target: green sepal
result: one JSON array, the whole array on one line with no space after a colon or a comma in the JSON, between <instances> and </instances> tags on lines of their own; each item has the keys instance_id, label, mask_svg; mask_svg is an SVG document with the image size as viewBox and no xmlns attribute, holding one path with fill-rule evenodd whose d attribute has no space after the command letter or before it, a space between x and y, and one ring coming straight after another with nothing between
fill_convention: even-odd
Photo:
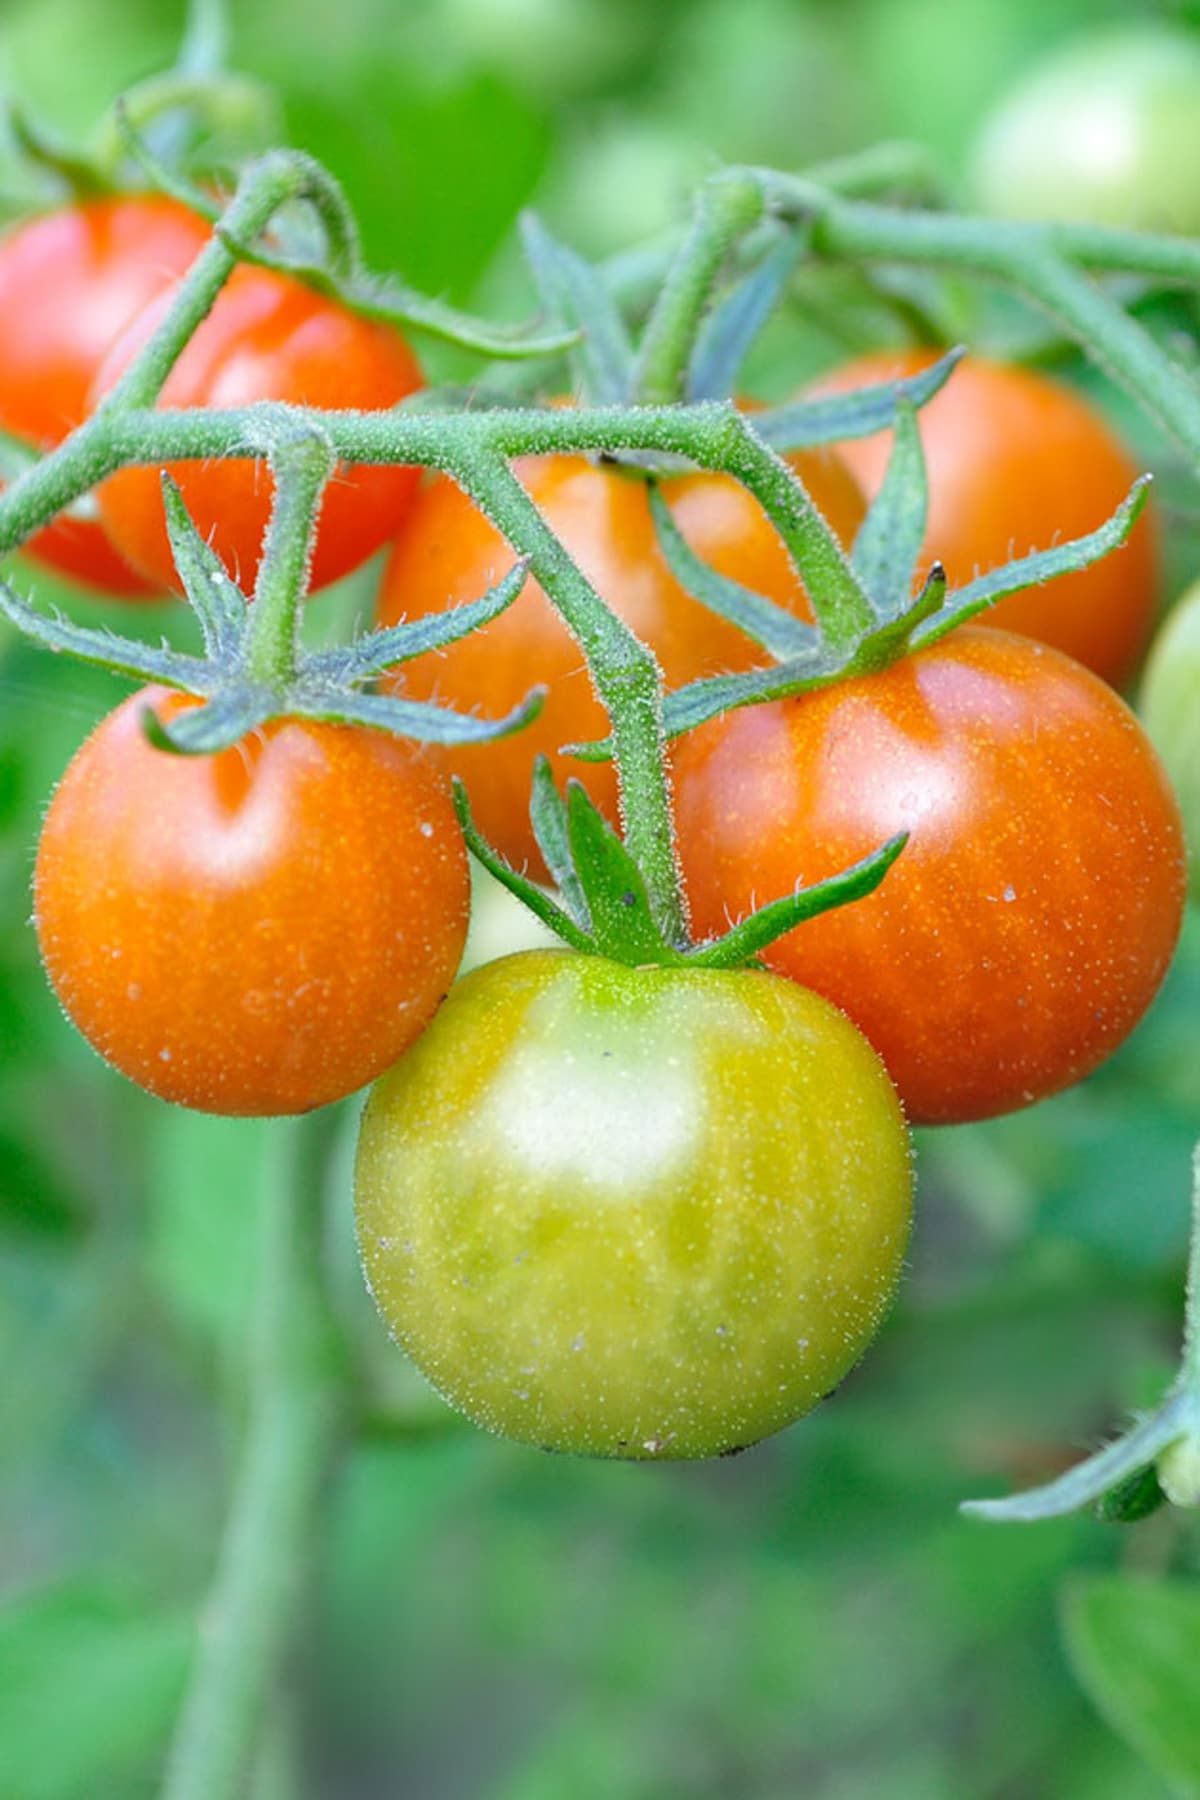
<instances>
[{"instance_id":1,"label":"green sepal","mask_svg":"<svg viewBox=\"0 0 1200 1800\"><path fill-rule=\"evenodd\" d=\"M205 660L166 648L153 646L122 637L108 630L81 626L58 612L44 613L23 600L10 583L0 579L0 613L24 634L54 653L65 653L77 659L141 681L151 681L202 694L213 684L213 668Z\"/></svg>"},{"instance_id":2,"label":"green sepal","mask_svg":"<svg viewBox=\"0 0 1200 1800\"><path fill-rule=\"evenodd\" d=\"M10 98L4 102L8 132L17 153L22 160L40 173L47 174L64 187L73 199L86 200L104 196L114 191L114 184L98 159L72 148L40 122L35 122L22 105Z\"/></svg>"},{"instance_id":3,"label":"green sepal","mask_svg":"<svg viewBox=\"0 0 1200 1800\"><path fill-rule=\"evenodd\" d=\"M591 923L591 941L596 953L633 966L680 963L684 959L676 948L665 945L652 915L647 889L640 869L621 838L600 813L582 784L574 779L567 784L567 830L571 859L584 892Z\"/></svg>"},{"instance_id":4,"label":"green sepal","mask_svg":"<svg viewBox=\"0 0 1200 1800\"><path fill-rule=\"evenodd\" d=\"M693 966L728 968L745 965L776 940L805 921L837 907L857 901L875 891L904 848L910 834L901 831L868 856L838 874L765 905L715 941L690 954L687 960Z\"/></svg>"},{"instance_id":5,"label":"green sepal","mask_svg":"<svg viewBox=\"0 0 1200 1800\"><path fill-rule=\"evenodd\" d=\"M851 672L850 659L845 653L833 653L819 646L808 653L768 669L726 676L702 678L666 696L664 704L664 729L668 737L675 737L700 725L724 711L738 707L788 697L830 685Z\"/></svg>"},{"instance_id":6,"label":"green sepal","mask_svg":"<svg viewBox=\"0 0 1200 1800\"><path fill-rule=\"evenodd\" d=\"M222 215L222 203L178 171L170 168L158 157L132 122L125 100L122 96L113 105L107 126L127 156L135 163L154 190L161 192L204 218L215 227Z\"/></svg>"},{"instance_id":7,"label":"green sepal","mask_svg":"<svg viewBox=\"0 0 1200 1800\"><path fill-rule=\"evenodd\" d=\"M517 360L561 355L580 344L580 331L575 328L546 328L539 320L501 328L422 294L395 277L364 274L342 279L320 264L276 254L242 241L218 224L218 236L240 260L288 274L366 318L420 332L461 349L496 360Z\"/></svg>"},{"instance_id":8,"label":"green sepal","mask_svg":"<svg viewBox=\"0 0 1200 1800\"><path fill-rule=\"evenodd\" d=\"M490 742L516 732L534 719L542 708L546 689L534 687L520 704L499 718L483 718L458 712L450 708L381 693L348 691L319 687L304 680L303 672L295 687L276 699L275 712L281 715L305 717L331 723L360 725L417 741L449 746Z\"/></svg>"},{"instance_id":9,"label":"green sepal","mask_svg":"<svg viewBox=\"0 0 1200 1800\"><path fill-rule=\"evenodd\" d=\"M157 750L182 755L208 755L227 749L280 713L278 698L272 690L247 686L228 687L202 705L184 710L167 725L147 703L140 710L140 722L144 736Z\"/></svg>"},{"instance_id":10,"label":"green sepal","mask_svg":"<svg viewBox=\"0 0 1200 1800\"><path fill-rule=\"evenodd\" d=\"M491 875L569 946L584 953L590 953L593 946L590 938L555 900L536 884L518 872L483 838L473 820L466 786L455 776L452 783L455 810L468 850Z\"/></svg>"},{"instance_id":11,"label":"green sepal","mask_svg":"<svg viewBox=\"0 0 1200 1800\"><path fill-rule=\"evenodd\" d=\"M744 359L775 308L805 247L798 233L789 231L769 249L760 262L717 303L705 320L697 336L689 366L686 391L689 402L729 398L734 391Z\"/></svg>"},{"instance_id":12,"label":"green sepal","mask_svg":"<svg viewBox=\"0 0 1200 1800\"><path fill-rule=\"evenodd\" d=\"M819 639L815 628L770 599L721 574L697 556L677 526L669 505L656 482L648 487L649 504L659 546L674 577L708 609L718 614L781 660L789 660L813 648Z\"/></svg>"},{"instance_id":13,"label":"green sepal","mask_svg":"<svg viewBox=\"0 0 1200 1800\"><path fill-rule=\"evenodd\" d=\"M524 251L546 313L578 334L572 356L581 390L594 404L626 404L633 390L636 357L626 327L598 269L551 234L533 212L524 213L520 222Z\"/></svg>"},{"instance_id":14,"label":"green sepal","mask_svg":"<svg viewBox=\"0 0 1200 1800\"><path fill-rule=\"evenodd\" d=\"M1181 1435L1187 1421L1188 1397L1176 1391L1156 1410L1120 1438L1046 1485L1001 1499L972 1500L961 1503L960 1512L992 1522L1031 1522L1064 1515L1103 1501L1112 1490L1119 1489L1155 1461L1161 1451Z\"/></svg>"},{"instance_id":15,"label":"green sepal","mask_svg":"<svg viewBox=\"0 0 1200 1800\"><path fill-rule=\"evenodd\" d=\"M1102 1496L1097 1505L1098 1516L1106 1523L1131 1524L1149 1516L1167 1503L1167 1497L1160 1486L1155 1465L1148 1464L1130 1475Z\"/></svg>"},{"instance_id":16,"label":"green sepal","mask_svg":"<svg viewBox=\"0 0 1200 1800\"><path fill-rule=\"evenodd\" d=\"M184 162L230 168L278 144L284 135L281 110L274 89L251 76L226 70L205 71L178 67L150 76L129 88L99 122L88 146L93 159L115 184L121 179L123 157L133 158L146 172L146 164L131 140L139 137L151 157L161 164L169 159L172 171ZM203 155L210 147L220 152L216 157Z\"/></svg>"},{"instance_id":17,"label":"green sepal","mask_svg":"<svg viewBox=\"0 0 1200 1800\"><path fill-rule=\"evenodd\" d=\"M248 600L229 574L222 560L196 529L175 480L164 469L161 481L166 527L174 562L187 598L199 622L207 654L218 662L233 660L245 634L248 615Z\"/></svg>"},{"instance_id":18,"label":"green sepal","mask_svg":"<svg viewBox=\"0 0 1200 1800\"><path fill-rule=\"evenodd\" d=\"M855 651L847 672L855 674L868 673L885 668L900 657L911 642L918 627L928 619L938 614L944 605L947 587L947 576L941 564L934 562L918 595L893 618L888 619L862 640Z\"/></svg>"},{"instance_id":19,"label":"green sepal","mask_svg":"<svg viewBox=\"0 0 1200 1800\"><path fill-rule=\"evenodd\" d=\"M510 606L520 593L529 572L528 558L519 559L505 576L480 599L373 631L351 645L336 647L313 655L306 666L311 675L334 683L349 685L371 679L393 667L432 650L442 648L483 627Z\"/></svg>"},{"instance_id":20,"label":"green sepal","mask_svg":"<svg viewBox=\"0 0 1200 1800\"><path fill-rule=\"evenodd\" d=\"M572 858L566 804L556 787L548 758L540 753L534 764L530 808L530 818L535 837L550 875L560 891L564 906L578 925L590 933L592 922L584 890Z\"/></svg>"},{"instance_id":21,"label":"green sepal","mask_svg":"<svg viewBox=\"0 0 1200 1800\"><path fill-rule=\"evenodd\" d=\"M943 609L913 633L911 641L913 649L930 645L1007 595L1058 576L1085 569L1125 543L1149 497L1152 475L1138 477L1126 498L1105 523L1091 533L1058 546L1016 560L951 592Z\"/></svg>"},{"instance_id":22,"label":"green sepal","mask_svg":"<svg viewBox=\"0 0 1200 1800\"><path fill-rule=\"evenodd\" d=\"M766 410L754 416L754 430L777 452L784 453L867 436L892 427L900 406L922 407L940 390L966 351L957 346L916 376L865 386L849 393L805 400Z\"/></svg>"},{"instance_id":23,"label":"green sepal","mask_svg":"<svg viewBox=\"0 0 1200 1800\"><path fill-rule=\"evenodd\" d=\"M928 505L926 469L914 407L906 403L898 406L893 431L893 442L885 476L856 537L850 560L880 620L894 619L907 607L912 591L913 578L925 533Z\"/></svg>"}]
</instances>

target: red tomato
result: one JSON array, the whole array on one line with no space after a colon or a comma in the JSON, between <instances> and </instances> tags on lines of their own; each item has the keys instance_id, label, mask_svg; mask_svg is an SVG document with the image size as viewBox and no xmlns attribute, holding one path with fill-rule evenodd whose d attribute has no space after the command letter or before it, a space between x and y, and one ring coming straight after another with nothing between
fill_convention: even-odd
<instances>
[{"instance_id":1,"label":"red tomato","mask_svg":"<svg viewBox=\"0 0 1200 1800\"><path fill-rule=\"evenodd\" d=\"M323 408L374 410L390 408L422 384L421 371L411 350L396 330L360 316L287 275L245 264L237 268L167 379L159 404L165 407L240 407L264 399ZM310 584L314 591L346 576L393 536L416 491L420 471L406 466L357 466L335 475L324 498ZM196 524L245 589L253 586L271 506L272 484L256 461L231 459L178 464L171 469ZM134 466L108 479L98 491L103 520L114 542L140 571L167 587L179 586L165 528L158 468ZM157 326L171 298L165 295L139 315L114 345L98 376L96 394L112 386Z\"/></svg>"},{"instance_id":2,"label":"red tomato","mask_svg":"<svg viewBox=\"0 0 1200 1800\"><path fill-rule=\"evenodd\" d=\"M32 218L0 241L0 427L40 448L52 448L85 419L91 386L109 346L128 321L190 266L209 236L208 222L174 201L156 194L84 201ZM30 540L23 552L88 585L131 598L162 590L139 577L112 548L99 522L64 516Z\"/></svg>"},{"instance_id":3,"label":"red tomato","mask_svg":"<svg viewBox=\"0 0 1200 1800\"><path fill-rule=\"evenodd\" d=\"M918 416L928 472L930 506L922 563L939 558L956 586L1017 556L1091 532L1113 512L1140 473L1104 419L1085 398L1043 374L968 356ZM1148 507L1124 547L1085 570L1001 599L979 622L1037 638L1067 653L1115 685L1131 675L1153 626L1160 571L1156 521ZM842 392L866 384L916 375L937 359L934 349L883 351L858 358L821 381L819 392ZM839 450L869 496L882 484L891 444L890 432L841 444Z\"/></svg>"},{"instance_id":4,"label":"red tomato","mask_svg":"<svg viewBox=\"0 0 1200 1800\"><path fill-rule=\"evenodd\" d=\"M1170 961L1181 923L1187 873L1179 810L1158 758L1130 710L1103 682L1060 654L1017 636L967 627L884 670L807 696L730 712L678 742L675 767L681 853L696 929L712 936L766 901L846 867L901 829L912 834L904 853L874 895L802 925L762 953L764 962L841 1006L882 1054L913 1123L953 1123L1016 1109L1081 1079L1121 1042L1148 1006Z\"/></svg>"},{"instance_id":5,"label":"red tomato","mask_svg":"<svg viewBox=\"0 0 1200 1800\"><path fill-rule=\"evenodd\" d=\"M160 1097L210 1112L257 1115L302 1112L352 1093L391 1066L427 1023L450 985L463 947L469 902L466 854L445 783L424 755L378 732L295 720L275 721L215 757L173 756L148 746L138 720L146 703L168 718L195 701L152 688L132 697L101 723L70 764L46 814L35 872L35 918L42 958L64 1010L99 1052L130 1078Z\"/></svg>"},{"instance_id":6,"label":"red tomato","mask_svg":"<svg viewBox=\"0 0 1200 1800\"><path fill-rule=\"evenodd\" d=\"M559 756L560 745L607 735L607 716L594 694L581 651L536 582L529 581L514 604L483 631L406 665L396 684L412 697L451 700L492 713L514 706L536 681L550 687L543 711L531 727L497 744L455 747L442 753L445 764L467 780L475 816L485 835L515 864L543 870L529 822L531 771L537 753L548 754L559 781L576 775L613 820L617 814L613 770ZM674 578L659 548L643 480L573 454L520 459L515 466L523 484L565 546L605 599L655 653L672 688L704 675L751 668L769 660L746 636L690 596ZM513 552L494 528L450 480L439 476L423 490L392 553L381 588L381 623L418 617L481 594L512 566ZM662 484L677 524L696 553L720 572L809 617L808 601L779 538L755 500L730 477L699 473ZM844 543L850 541L863 515L863 498L842 464L831 453L809 453L793 458L797 470Z\"/></svg>"}]
</instances>

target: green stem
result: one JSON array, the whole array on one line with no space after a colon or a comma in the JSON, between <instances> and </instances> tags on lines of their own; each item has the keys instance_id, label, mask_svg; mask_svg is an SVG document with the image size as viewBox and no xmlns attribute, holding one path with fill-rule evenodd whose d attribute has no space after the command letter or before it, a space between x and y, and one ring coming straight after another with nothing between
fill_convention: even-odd
<instances>
[{"instance_id":1,"label":"green stem","mask_svg":"<svg viewBox=\"0 0 1200 1800\"><path fill-rule=\"evenodd\" d=\"M812 221L813 252L834 260L878 260L922 264L967 272L1016 287L1036 303L1158 419L1194 460L1200 462L1200 391L1135 319L1067 260L1074 253L1091 268L1145 269L1183 281L1200 281L1200 247L1186 240L1140 239L1134 234L1020 225L948 214L908 212L838 199L806 183L777 180L774 191L781 202Z\"/></svg>"},{"instance_id":2,"label":"green stem","mask_svg":"<svg viewBox=\"0 0 1200 1800\"><path fill-rule=\"evenodd\" d=\"M255 588L255 601L247 625L246 672L252 679L274 687L284 687L296 673L299 644L299 620L313 554L320 508L327 482L337 463L327 436L314 423L287 439L270 459L275 486L274 502Z\"/></svg>"},{"instance_id":3,"label":"green stem","mask_svg":"<svg viewBox=\"0 0 1200 1800\"><path fill-rule=\"evenodd\" d=\"M644 876L653 917L667 942L683 947L688 941L663 748L662 677L654 655L609 608L547 524L513 472L495 456L460 454L445 466L493 522L517 552L529 558L531 570L581 645L595 689L610 718L626 842Z\"/></svg>"},{"instance_id":4,"label":"green stem","mask_svg":"<svg viewBox=\"0 0 1200 1800\"><path fill-rule=\"evenodd\" d=\"M297 1595L312 1558L320 1488L337 1441L342 1395L342 1357L319 1278L325 1159L338 1116L330 1109L275 1127L267 1163L250 1352L249 1407L244 1446L213 1587L202 1611L193 1672L164 1775L163 1800L241 1800L262 1725L263 1713L286 1644Z\"/></svg>"},{"instance_id":5,"label":"green stem","mask_svg":"<svg viewBox=\"0 0 1200 1800\"><path fill-rule=\"evenodd\" d=\"M226 0L189 0L184 33L176 63L177 72L193 76L211 77L220 73L228 62L230 31Z\"/></svg>"},{"instance_id":6,"label":"green stem","mask_svg":"<svg viewBox=\"0 0 1200 1800\"><path fill-rule=\"evenodd\" d=\"M696 194L692 223L670 265L641 339L633 392L647 404L669 404L683 397L688 367L700 323L709 304L715 282L738 240L763 217L763 196L760 184L746 173L724 172L705 183Z\"/></svg>"},{"instance_id":7,"label":"green stem","mask_svg":"<svg viewBox=\"0 0 1200 1800\"><path fill-rule=\"evenodd\" d=\"M1198 1143L1193 1158L1192 1215L1184 1322L1184 1345L1178 1385L1191 1389L1200 1400L1200 1145Z\"/></svg>"},{"instance_id":8,"label":"green stem","mask_svg":"<svg viewBox=\"0 0 1200 1800\"><path fill-rule=\"evenodd\" d=\"M153 404L188 342L213 307L238 258L217 233L208 242L176 289L171 303L158 327L118 382L103 399L83 432L116 411ZM304 190L309 160L287 152L272 152L247 169L220 225L234 240L255 238L285 202Z\"/></svg>"},{"instance_id":9,"label":"green stem","mask_svg":"<svg viewBox=\"0 0 1200 1800\"><path fill-rule=\"evenodd\" d=\"M742 415L730 409L715 430L698 435L689 454L703 465L730 473L756 497L781 537L804 583L824 638L831 649L840 650L852 645L876 622L871 604L827 522L810 498L799 477L775 451L762 442Z\"/></svg>"}]
</instances>

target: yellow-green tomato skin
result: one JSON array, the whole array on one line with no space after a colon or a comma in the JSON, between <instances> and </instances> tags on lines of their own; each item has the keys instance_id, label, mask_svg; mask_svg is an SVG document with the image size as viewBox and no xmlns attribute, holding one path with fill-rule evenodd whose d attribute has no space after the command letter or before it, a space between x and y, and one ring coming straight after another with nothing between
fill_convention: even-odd
<instances>
[{"instance_id":1,"label":"yellow-green tomato skin","mask_svg":"<svg viewBox=\"0 0 1200 1800\"><path fill-rule=\"evenodd\" d=\"M811 992L762 971L638 970L567 951L539 950L500 959L460 981L418 1044L372 1091L362 1124L355 1175L359 1245L371 1292L392 1333L442 1395L482 1426L526 1443L581 1455L697 1459L744 1447L804 1415L856 1362L882 1323L899 1278L910 1226L912 1177L909 1137L893 1087L873 1049L842 1014Z\"/></svg>"},{"instance_id":2,"label":"yellow-green tomato skin","mask_svg":"<svg viewBox=\"0 0 1200 1800\"><path fill-rule=\"evenodd\" d=\"M1164 763L1179 800L1188 847L1190 892L1193 902L1200 901L1200 581L1192 586L1170 613L1155 640L1145 670L1139 710L1148 733Z\"/></svg>"}]
</instances>

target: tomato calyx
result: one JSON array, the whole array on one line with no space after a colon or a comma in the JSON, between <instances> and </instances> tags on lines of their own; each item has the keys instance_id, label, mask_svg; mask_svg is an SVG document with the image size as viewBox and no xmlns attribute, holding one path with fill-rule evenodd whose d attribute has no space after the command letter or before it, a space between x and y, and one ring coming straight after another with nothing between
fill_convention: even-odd
<instances>
[{"instance_id":1,"label":"tomato calyx","mask_svg":"<svg viewBox=\"0 0 1200 1800\"><path fill-rule=\"evenodd\" d=\"M205 654L198 656L129 639L39 611L0 580L0 614L47 648L98 664L141 682L153 681L199 697L204 703L179 713L168 726L147 708L142 724L155 747L187 754L215 753L234 744L258 726L283 716L366 726L419 741L446 744L482 742L518 729L535 717L543 692L535 687L519 705L497 720L459 713L447 707L368 690L375 679L411 658L450 643L494 619L516 598L527 576L527 563L520 561L481 598L432 615L370 632L352 643L306 654L292 637L274 669L262 659L264 584L269 582L272 558L265 554L254 605L194 526L175 482L164 471L162 483L168 534L185 594L199 622ZM294 572L302 589L304 548L295 544L295 522L288 520L284 550L299 565ZM304 449L296 442L275 446L272 462L279 477L288 472L278 465ZM288 483L280 479L272 528L285 523L279 516ZM282 631L295 633L294 608L285 604ZM327 463L316 469L317 486L323 485Z\"/></svg>"},{"instance_id":2,"label":"tomato calyx","mask_svg":"<svg viewBox=\"0 0 1200 1800\"><path fill-rule=\"evenodd\" d=\"M729 969L753 965L762 949L804 921L873 893L904 848L908 833L896 834L871 855L832 877L767 904L716 939L698 944L671 941L656 924L645 879L635 858L578 781L568 781L565 800L556 788L548 759L542 755L535 764L530 811L535 838L558 891L553 895L513 868L482 836L472 817L466 785L454 778L455 807L468 848L490 873L572 949L635 967L697 967Z\"/></svg>"},{"instance_id":3,"label":"tomato calyx","mask_svg":"<svg viewBox=\"0 0 1200 1800\"><path fill-rule=\"evenodd\" d=\"M913 405L902 401L896 409L893 450L884 482L861 527L850 557L851 570L870 607L869 623L848 642L832 641L828 633L797 619L772 600L725 578L693 554L659 496L651 501L658 541L673 574L692 595L753 638L775 659L772 666L745 673L702 678L665 696L664 725L668 737L678 736L733 708L805 694L857 676L878 672L912 652L927 648L1007 595L1089 566L1125 543L1149 496L1151 476L1140 476L1116 511L1097 529L1081 537L1015 559L952 590L943 567L934 561L914 599L914 581L925 528L927 493L924 462ZM586 761L609 761L612 743L607 740L568 746L570 753Z\"/></svg>"},{"instance_id":4,"label":"tomato calyx","mask_svg":"<svg viewBox=\"0 0 1200 1800\"><path fill-rule=\"evenodd\" d=\"M1192 1224L1186 1296L1183 1352L1177 1376L1159 1405L1106 1447L1046 1485L1004 1498L962 1502L961 1512L992 1522L1030 1522L1060 1516L1094 1505L1107 1522L1133 1523L1167 1503L1180 1507L1200 1507L1200 1143L1193 1155Z\"/></svg>"}]
</instances>

